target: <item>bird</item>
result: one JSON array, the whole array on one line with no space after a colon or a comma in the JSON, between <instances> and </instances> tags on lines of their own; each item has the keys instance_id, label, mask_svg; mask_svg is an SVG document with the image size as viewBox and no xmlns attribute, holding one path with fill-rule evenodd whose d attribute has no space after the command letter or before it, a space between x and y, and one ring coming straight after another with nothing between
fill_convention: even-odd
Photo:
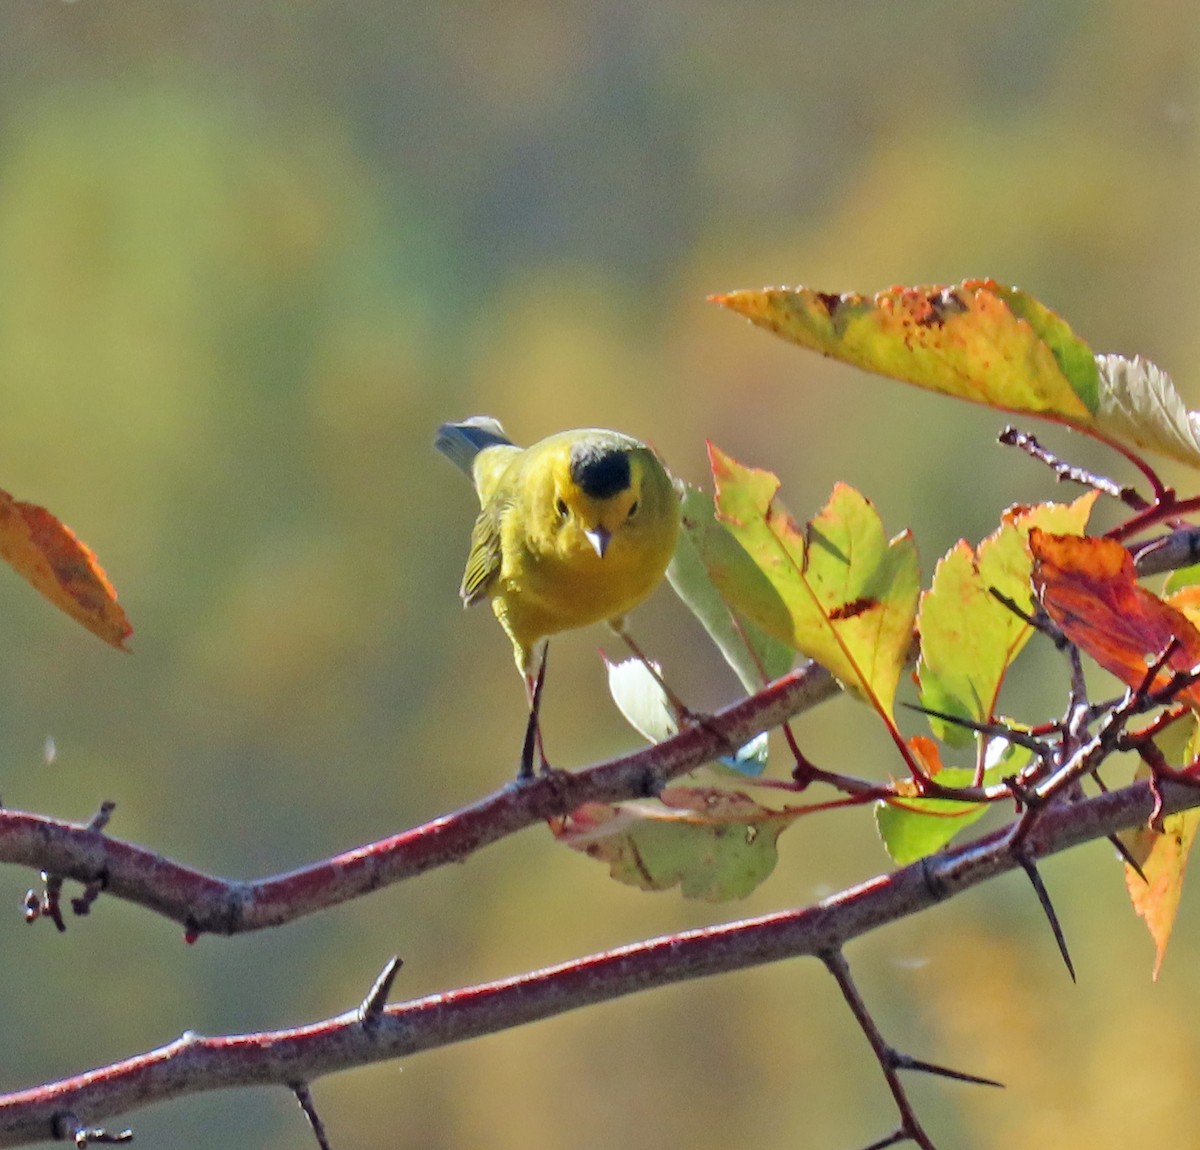
<instances>
[{"instance_id":1,"label":"bird","mask_svg":"<svg viewBox=\"0 0 1200 1150\"><path fill-rule=\"evenodd\" d=\"M514 444L494 417L475 416L439 426L434 446L472 479L481 504L459 593L465 608L487 599L512 644L516 665L525 682L530 711L517 779L532 777L535 742L543 770L548 770L537 721L550 635L606 621L645 662L624 628L624 616L646 599L661 581L675 550L680 527L680 496L672 478L653 449L633 437L611 430L588 428L555 433L524 449Z\"/></svg>"}]
</instances>

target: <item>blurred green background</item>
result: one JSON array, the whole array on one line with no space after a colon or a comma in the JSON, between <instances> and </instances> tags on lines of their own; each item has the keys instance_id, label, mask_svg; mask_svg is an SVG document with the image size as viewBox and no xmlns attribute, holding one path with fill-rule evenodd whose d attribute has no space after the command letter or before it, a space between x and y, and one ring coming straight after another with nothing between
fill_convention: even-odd
<instances>
[{"instance_id":1,"label":"blurred green background","mask_svg":"<svg viewBox=\"0 0 1200 1150\"><path fill-rule=\"evenodd\" d=\"M610 425L653 441L681 476L704 481L704 439L781 476L791 508L809 515L840 478L875 499L890 530L914 527L927 571L956 537L987 534L1005 505L1063 494L1030 462L992 444L1002 419L806 356L705 303L708 292L784 282L845 291L986 275L1033 290L1098 349L1150 355L1199 407L1200 331L1188 302L1200 287L1200 14L1188 3L627 3L181 3L176 0L11 0L0 22L0 486L53 509L99 552L136 627L133 656L118 656L0 572L3 800L11 806L85 820L105 797L119 802L111 831L231 878L273 874L439 815L501 784L514 768L525 708L508 644L485 609L463 615L456 594L474 507L469 487L429 446L438 421L487 411L523 442L571 425ZM19 900L33 876L10 869L3 877L0 1090L23 1087L147 1049L191 1028L210 1034L300 1023L352 1007L392 952L404 957L397 998L501 976L683 927L806 902L887 868L868 818L862 811L809 820L784 838L778 873L746 903L716 908L623 888L534 829L457 866L268 934L184 946L178 928L110 899L62 936L20 925ZM850 1149L890 1131L894 1114L867 1049L824 972L809 960L638 997L447 1050L319 1081L314 1093L337 1146L444 1150L748 1145ZM848 953L890 1039L917 1055L1006 1081L1007 1092L916 1081L920 1112L942 1147L1126 1147L1152 1129L1161 1146L1191 1145L1200 1051L1187 1007L1200 990L1200 926L1189 898L1159 985L1109 847L1093 846L1044 866L1081 974L1071 988L1025 881L1013 877L855 944ZM294 1148L310 1139L288 1094L261 1090L208 1095L131 1114L140 1146ZM596 630L557 642L544 728L555 763L576 766L637 745L604 693ZM664 590L634 617L635 631L696 706L728 702L736 687L684 610ZM881 777L900 767L867 710L839 701L797 724L802 745L823 765ZM1059 712L1066 683L1060 662L1032 652L1005 702L1032 720ZM1130 480L1114 459L1042 427L1047 443Z\"/></svg>"}]
</instances>

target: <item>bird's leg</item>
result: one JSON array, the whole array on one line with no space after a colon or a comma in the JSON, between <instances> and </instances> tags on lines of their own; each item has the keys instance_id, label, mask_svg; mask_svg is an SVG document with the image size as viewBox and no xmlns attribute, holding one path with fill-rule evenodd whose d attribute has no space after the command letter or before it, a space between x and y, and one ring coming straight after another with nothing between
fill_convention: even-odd
<instances>
[{"instance_id":1,"label":"bird's leg","mask_svg":"<svg viewBox=\"0 0 1200 1150\"><path fill-rule=\"evenodd\" d=\"M540 768L543 773L549 769L542 740L539 720L541 697L545 679L548 648L548 643L543 646L537 676L526 675L525 679L529 703L529 717L523 745L518 777L518 781L533 778L533 761L535 745L540 762Z\"/></svg>"}]
</instances>

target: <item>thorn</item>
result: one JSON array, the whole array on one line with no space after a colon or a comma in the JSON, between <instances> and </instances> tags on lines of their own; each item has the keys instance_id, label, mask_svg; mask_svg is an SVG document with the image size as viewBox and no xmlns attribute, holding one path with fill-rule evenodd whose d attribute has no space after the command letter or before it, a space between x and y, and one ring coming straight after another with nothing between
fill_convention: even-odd
<instances>
[{"instance_id":1,"label":"thorn","mask_svg":"<svg viewBox=\"0 0 1200 1150\"><path fill-rule=\"evenodd\" d=\"M109 821L112 813L117 804L113 801L109 800L104 800L99 809L89 822L87 826L87 830L99 832L103 830Z\"/></svg>"},{"instance_id":2,"label":"thorn","mask_svg":"<svg viewBox=\"0 0 1200 1150\"><path fill-rule=\"evenodd\" d=\"M379 974L359 1008L359 1019L364 1025L375 1021L382 1015L396 977L402 965L402 960L396 956L392 956Z\"/></svg>"},{"instance_id":3,"label":"thorn","mask_svg":"<svg viewBox=\"0 0 1200 1150\"><path fill-rule=\"evenodd\" d=\"M909 1134L904 1128L900 1128L883 1139L873 1143L863 1149L866 1150L884 1150L888 1147L894 1146L909 1140Z\"/></svg>"},{"instance_id":4,"label":"thorn","mask_svg":"<svg viewBox=\"0 0 1200 1150\"><path fill-rule=\"evenodd\" d=\"M989 595L1024 623L1038 630L1046 633L1060 646L1066 645L1066 639L1053 625L1040 607L1036 606L1033 612L1028 611L1017 603L1014 599L1003 593L993 586L989 586L988 591Z\"/></svg>"},{"instance_id":5,"label":"thorn","mask_svg":"<svg viewBox=\"0 0 1200 1150\"><path fill-rule=\"evenodd\" d=\"M920 713L986 736L1000 738L1014 745L1024 747L1044 760L1050 753L1049 748L1037 737L1027 732L1017 730L1003 723L986 723L916 704L901 702L901 706L909 710Z\"/></svg>"},{"instance_id":6,"label":"thorn","mask_svg":"<svg viewBox=\"0 0 1200 1150\"><path fill-rule=\"evenodd\" d=\"M987 1086L1004 1089L1004 1084L998 1081L914 1058L896 1051L892 1051L892 1063L896 1069L920 1072L966 1083Z\"/></svg>"},{"instance_id":7,"label":"thorn","mask_svg":"<svg viewBox=\"0 0 1200 1150\"><path fill-rule=\"evenodd\" d=\"M324 1126L316 1109L308 1084L304 1082L290 1083L290 1088L293 1092L313 1132L320 1150L332 1150Z\"/></svg>"},{"instance_id":8,"label":"thorn","mask_svg":"<svg viewBox=\"0 0 1200 1150\"><path fill-rule=\"evenodd\" d=\"M1116 850L1126 865L1137 874L1144 884L1149 885L1149 881L1142 868L1131 852L1116 833L1108 836L1108 840Z\"/></svg>"},{"instance_id":9,"label":"thorn","mask_svg":"<svg viewBox=\"0 0 1200 1150\"><path fill-rule=\"evenodd\" d=\"M1076 974L1061 925L1034 861L1021 854L1017 858L1033 886L1039 902L1048 920L1061 956L1065 964L1072 981L1077 982Z\"/></svg>"}]
</instances>

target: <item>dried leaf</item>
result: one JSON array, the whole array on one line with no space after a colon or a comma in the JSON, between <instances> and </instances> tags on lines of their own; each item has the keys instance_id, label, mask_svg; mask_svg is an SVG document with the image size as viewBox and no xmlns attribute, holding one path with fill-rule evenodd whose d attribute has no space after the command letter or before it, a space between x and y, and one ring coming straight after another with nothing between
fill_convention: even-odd
<instances>
[{"instance_id":1,"label":"dried leaf","mask_svg":"<svg viewBox=\"0 0 1200 1150\"><path fill-rule=\"evenodd\" d=\"M117 599L115 591L90 549L53 515L42 507L13 499L8 493L0 491L0 556L51 602L102 639L115 647L123 649L132 629Z\"/></svg>"}]
</instances>

